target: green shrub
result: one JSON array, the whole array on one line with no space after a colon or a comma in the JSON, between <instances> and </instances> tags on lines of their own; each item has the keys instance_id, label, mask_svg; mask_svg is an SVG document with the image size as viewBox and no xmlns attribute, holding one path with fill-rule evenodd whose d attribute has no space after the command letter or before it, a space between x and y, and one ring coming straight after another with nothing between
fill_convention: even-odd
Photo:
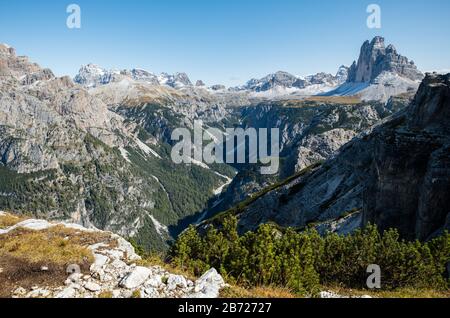
<instances>
[{"instance_id":1,"label":"green shrub","mask_svg":"<svg viewBox=\"0 0 450 318\"><path fill-rule=\"evenodd\" d=\"M411 288L444 289L448 288L448 282L444 277L447 264L450 260L450 235L446 234L427 243L402 241L396 230L389 230L380 234L376 226L371 225L350 235L342 236L335 234L329 234L322 237L313 229L298 233L293 229L280 230L277 226L270 224L261 225L256 232L249 232L241 236L237 235L237 220L235 216L227 216L219 229L209 227L201 236L193 225L183 233L172 247L171 258L175 264L198 275L210 267L215 267L232 282L245 286L257 286L266 285L287 287L303 295L315 295L319 290L320 285L336 285L352 288L365 288L368 275L366 271L369 264L379 264L382 271L382 289Z\"/></svg>"}]
</instances>

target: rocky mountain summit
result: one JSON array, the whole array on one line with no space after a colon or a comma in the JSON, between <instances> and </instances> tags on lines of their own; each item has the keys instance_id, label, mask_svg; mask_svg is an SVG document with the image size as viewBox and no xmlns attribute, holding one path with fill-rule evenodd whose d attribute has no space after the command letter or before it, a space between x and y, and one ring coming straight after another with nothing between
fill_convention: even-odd
<instances>
[{"instance_id":1,"label":"rocky mountain summit","mask_svg":"<svg viewBox=\"0 0 450 318\"><path fill-rule=\"evenodd\" d=\"M392 44L385 46L385 41L383 37L377 36L371 42L367 41L362 45L358 62L355 61L349 69L347 82L353 83L368 82L373 82L382 72L389 72L397 74L405 78L415 81L423 79L423 74L418 70L413 61L409 61L407 57L398 54L395 48Z\"/></svg>"},{"instance_id":2,"label":"rocky mountain summit","mask_svg":"<svg viewBox=\"0 0 450 318\"><path fill-rule=\"evenodd\" d=\"M172 273L160 266L140 266L141 257L135 253L133 246L123 238L114 234L93 229L87 229L76 224L60 223L51 223L44 220L28 219L21 221L17 218L4 212L0 212L0 221L7 220L17 220L8 227L4 228L0 227L0 280L1 284L0 295L18 298L96 298L101 297L118 298L215 298L219 296L220 289L226 286L222 277L212 268L194 282L181 275ZM38 242L26 241L27 236L60 240L65 243L54 254L50 254L51 248L43 246L36 246L31 259L31 255L23 255L23 268L11 266L13 262L20 259L19 252L27 244L39 244ZM53 263L51 259L63 258L70 254L66 251L76 247L82 250L88 260L85 264L69 264L62 266ZM21 244L16 249L16 254L7 251L5 247L16 240L21 240ZM47 252L41 254L41 249ZM21 271L20 275L16 274Z\"/></svg>"},{"instance_id":3,"label":"rocky mountain summit","mask_svg":"<svg viewBox=\"0 0 450 318\"><path fill-rule=\"evenodd\" d=\"M338 86L346 81L348 68L349 67L341 66L336 75L324 73L320 73L304 77L299 77L283 71L279 71L268 75L260 79L252 79L242 86L234 89L238 91L248 91L252 92L254 97L279 97L285 95L301 95L305 96L312 95L329 90Z\"/></svg>"},{"instance_id":4,"label":"rocky mountain summit","mask_svg":"<svg viewBox=\"0 0 450 318\"><path fill-rule=\"evenodd\" d=\"M408 58L399 54L396 49L392 44L385 46L385 41L383 37L377 36L371 41L367 41L363 43L358 60L354 62L348 70L348 75L345 83L339 87L324 94L329 96L336 95L347 96L356 95L365 100L375 100L386 101L392 96L411 91L416 91L420 82L424 76L417 68L413 61L408 60Z\"/></svg>"},{"instance_id":5,"label":"rocky mountain summit","mask_svg":"<svg viewBox=\"0 0 450 318\"><path fill-rule=\"evenodd\" d=\"M331 231L341 233L348 233L370 222L376 224L381 229L396 228L404 238L424 240L439 234L445 229L450 229L449 216L449 198L447 194L450 185L449 154L450 146L449 114L450 104L450 75L428 74L422 83L412 103L406 108L393 115L343 146L337 155L320 165L301 171L293 178L269 191L264 192L253 198L248 205L240 206L237 211L241 231L253 230L261 223L274 222L283 227L305 228L310 225L321 231Z\"/></svg>"},{"instance_id":6,"label":"rocky mountain summit","mask_svg":"<svg viewBox=\"0 0 450 318\"><path fill-rule=\"evenodd\" d=\"M123 138L128 135L128 130L123 124L123 119L119 116L108 110L107 105L100 100L90 95L84 90L77 86L67 77L56 78L49 69L42 69L37 64L29 62L27 57L17 56L12 48L0 45L0 66L3 76L0 77L0 128L2 132L0 146L1 162L23 173L46 169L58 168L58 156L67 158L78 156L69 150L69 145L64 151L58 150L67 140L74 139L81 134L90 134L99 139L107 145L123 145ZM123 134L115 134L114 131L121 131ZM50 152L48 148L53 146L54 150Z\"/></svg>"},{"instance_id":7,"label":"rocky mountain summit","mask_svg":"<svg viewBox=\"0 0 450 318\"><path fill-rule=\"evenodd\" d=\"M74 82L82 85L87 88L91 88L115 82L119 82L125 79L131 79L135 81L156 85L165 85L174 88L179 88L187 86L193 86L187 74L183 73L175 73L173 76L166 73L162 73L159 75L154 74L145 70L140 69L124 70L107 70L95 64L88 64L81 67L78 73L74 78Z\"/></svg>"}]
</instances>

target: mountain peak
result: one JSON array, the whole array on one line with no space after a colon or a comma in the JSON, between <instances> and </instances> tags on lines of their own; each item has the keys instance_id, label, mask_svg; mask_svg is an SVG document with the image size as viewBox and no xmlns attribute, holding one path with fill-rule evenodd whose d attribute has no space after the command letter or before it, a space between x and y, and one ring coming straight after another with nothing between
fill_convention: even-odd
<instances>
[{"instance_id":1,"label":"mountain peak","mask_svg":"<svg viewBox=\"0 0 450 318\"><path fill-rule=\"evenodd\" d=\"M354 83L372 83L378 76L384 72L390 72L413 81L417 81L423 79L423 74L418 70L416 66L405 57L397 53L395 48L391 43L386 49L384 37L377 36L371 40L373 41L365 41L361 48L360 54L358 62L354 62L349 71L347 82Z\"/></svg>"},{"instance_id":2,"label":"mountain peak","mask_svg":"<svg viewBox=\"0 0 450 318\"><path fill-rule=\"evenodd\" d=\"M341 65L338 70L335 76L324 72L320 72L316 74L304 77L299 77L285 71L279 71L270 74L260 79L252 79L243 86L238 88L240 90L248 90L257 93L266 92L272 90L279 90L283 93L294 93L300 90L304 90L311 87L315 88L304 92L305 95L314 94L316 89L319 93L325 89L329 89L344 83L347 78L348 67ZM285 90L291 90L289 92Z\"/></svg>"},{"instance_id":3,"label":"mountain peak","mask_svg":"<svg viewBox=\"0 0 450 318\"><path fill-rule=\"evenodd\" d=\"M130 79L139 82L148 83L154 85L165 85L177 88L185 86L192 86L192 83L186 73L175 73L173 76L166 73L162 73L158 76L153 73L143 69L135 68L131 70L108 70L92 63L90 63L81 67L78 73L74 78L74 81L88 88L91 88L108 84L112 82L118 82L124 79Z\"/></svg>"},{"instance_id":4,"label":"mountain peak","mask_svg":"<svg viewBox=\"0 0 450 318\"><path fill-rule=\"evenodd\" d=\"M370 43L371 46L373 47L377 47L384 48L385 46L385 41L384 37L380 36L375 36Z\"/></svg>"},{"instance_id":5,"label":"mountain peak","mask_svg":"<svg viewBox=\"0 0 450 318\"><path fill-rule=\"evenodd\" d=\"M16 54L15 49L10 46L9 45L4 43L0 43L0 54L5 54L15 56Z\"/></svg>"}]
</instances>

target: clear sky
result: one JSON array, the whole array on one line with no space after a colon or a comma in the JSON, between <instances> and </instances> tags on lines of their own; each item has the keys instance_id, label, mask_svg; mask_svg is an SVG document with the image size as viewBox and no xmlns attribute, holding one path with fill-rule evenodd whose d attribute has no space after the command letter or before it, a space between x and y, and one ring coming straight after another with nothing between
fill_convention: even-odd
<instances>
[{"instance_id":1,"label":"clear sky","mask_svg":"<svg viewBox=\"0 0 450 318\"><path fill-rule=\"evenodd\" d=\"M50 68L58 75L75 75L82 64L95 63L107 68L142 68L157 73L164 72L186 72L192 80L202 79L208 84L240 85L252 77L258 78L279 70L284 70L297 75L305 75L322 71L335 73L340 64L350 65L358 55L362 42L376 35L384 36L387 42L394 44L400 53L414 60L420 69L424 71L450 69L450 0L224 0L61 0L44 0L36 1L14 0L0 0L0 41L16 48L19 55L29 55L33 61ZM371 2L380 5L382 10L382 29L369 29L366 24L367 17L366 8ZM81 7L81 29L69 29L66 25L66 7L74 2Z\"/></svg>"}]
</instances>

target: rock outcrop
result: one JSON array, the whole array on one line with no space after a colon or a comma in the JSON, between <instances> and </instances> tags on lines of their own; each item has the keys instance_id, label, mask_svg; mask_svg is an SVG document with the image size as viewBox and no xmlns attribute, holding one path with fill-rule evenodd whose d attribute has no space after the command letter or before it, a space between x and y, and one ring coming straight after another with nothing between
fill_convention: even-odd
<instances>
[{"instance_id":1,"label":"rock outcrop","mask_svg":"<svg viewBox=\"0 0 450 318\"><path fill-rule=\"evenodd\" d=\"M392 45L385 46L385 42L383 37L377 36L371 42L367 41L362 45L358 62L354 62L350 68L348 74L347 82L353 83L372 82L380 75L384 72L389 72L414 81L420 80L423 78L423 74L418 70L413 61L409 61L408 58L398 54L394 46Z\"/></svg>"},{"instance_id":2,"label":"rock outcrop","mask_svg":"<svg viewBox=\"0 0 450 318\"><path fill-rule=\"evenodd\" d=\"M364 100L376 100L384 102L388 101L390 97L412 91L415 92L419 86L419 82L423 79L423 75L417 68L413 61L408 60L405 56L399 55L393 45L385 46L384 37L377 36L371 42L367 41L362 45L359 57L357 62L355 61L348 70L347 81L335 89L323 94L329 96L350 96L355 95Z\"/></svg>"},{"instance_id":3,"label":"rock outcrop","mask_svg":"<svg viewBox=\"0 0 450 318\"><path fill-rule=\"evenodd\" d=\"M87 229L76 224L60 223L53 223L43 220L29 219L4 229L0 229L0 239L9 233L20 236L23 230L44 231L52 228L63 233L69 233L73 231L82 238L85 233L98 238L95 242L91 242L86 246L93 256L94 260L87 272L82 272L76 263L67 267L74 270L69 272L66 280L60 282L60 286L52 286L40 285L39 281L46 280L41 276L37 275L36 281L32 288L16 285L9 292L11 297L20 298L94 298L98 297L119 298L217 298L221 289L227 285L222 278L213 267L197 280L193 281L181 275L172 273L160 266L140 266L136 264L141 261L141 257L137 255L131 244L118 235L93 229ZM49 270L48 266L40 266L44 276ZM10 272L0 272L0 281L6 278L2 275L10 275ZM9 216L4 212L0 212L0 217ZM7 280L14 279L12 274ZM14 282L8 281L7 287ZM2 295L6 292L2 290Z\"/></svg>"}]
</instances>

